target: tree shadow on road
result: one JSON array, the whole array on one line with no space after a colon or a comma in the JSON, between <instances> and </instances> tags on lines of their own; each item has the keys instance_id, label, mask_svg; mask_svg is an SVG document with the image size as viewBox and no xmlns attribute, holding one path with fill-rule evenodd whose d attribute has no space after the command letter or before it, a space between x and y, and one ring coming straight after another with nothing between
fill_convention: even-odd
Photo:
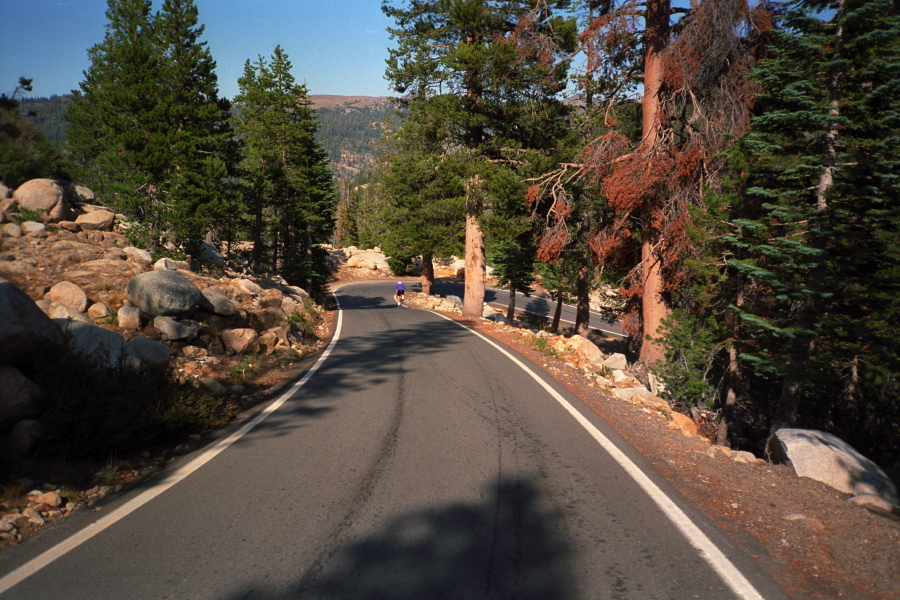
<instances>
[{"instance_id":1,"label":"tree shadow on road","mask_svg":"<svg viewBox=\"0 0 900 600\"><path fill-rule=\"evenodd\" d=\"M308 425L310 420L325 417L331 412L347 405L347 395L368 391L381 393L398 376L404 374L404 358L414 353L418 356L433 355L436 362L442 360L441 354L469 334L455 323L435 318L427 312L416 311L416 316L401 327L357 335L342 335L330 354L311 378L276 412L269 416L261 426L269 437L285 434L292 429ZM383 308L387 310L406 310L387 303L382 298L342 296L341 300L342 310ZM250 443L245 437L238 443Z\"/></svg>"},{"instance_id":2,"label":"tree shadow on road","mask_svg":"<svg viewBox=\"0 0 900 600\"><path fill-rule=\"evenodd\" d=\"M511 598L522 600L565 600L575 597L570 572L570 552L559 515L546 509L536 486L527 480L505 479L483 494L483 501L476 503L460 503L412 512L395 518L369 537L347 541L337 539L326 545L318 559L305 573L298 573L297 580L286 589L274 589L261 583L251 583L227 596L223 600L280 598L396 600L443 598L457 600L472 598L488 599Z\"/></svg>"}]
</instances>

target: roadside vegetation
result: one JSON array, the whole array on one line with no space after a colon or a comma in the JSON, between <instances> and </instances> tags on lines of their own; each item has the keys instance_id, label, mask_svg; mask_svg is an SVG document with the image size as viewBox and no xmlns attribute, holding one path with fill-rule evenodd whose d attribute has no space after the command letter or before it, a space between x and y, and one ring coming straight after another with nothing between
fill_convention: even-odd
<instances>
[{"instance_id":1,"label":"roadside vegetation","mask_svg":"<svg viewBox=\"0 0 900 600\"><path fill-rule=\"evenodd\" d=\"M897 346L900 239L900 7L892 0L697 1L623 0L385 2L393 42L386 75L398 96L395 115L383 123L373 166L335 184L326 153L315 141L318 127L303 86L295 83L289 59L279 46L269 58L249 57L234 105L218 96L212 57L203 43L198 11L191 0L167 0L156 15L147 3L111 0L106 38L90 50L91 66L68 108L64 169L89 185L138 225L134 231L156 252L190 252L206 238L223 246L250 239L249 260L319 294L328 276L321 244L381 246L402 271L421 256L424 291L433 289L433 260L453 254L467 258L465 314L480 316L485 267L489 262L509 287L526 290L537 276L555 300L578 304L577 334L588 332L588 294L600 284L621 289L623 325L635 342L639 360L666 382L666 393L681 405L700 406L717 414L717 443L750 450L780 427L807 427L833 432L884 466L900 464L900 350ZM60 163L18 129L14 94L4 100L4 149L4 182L12 185L14 171L45 160L44 176L56 176ZM215 414L196 401L184 416Z\"/></svg>"}]
</instances>

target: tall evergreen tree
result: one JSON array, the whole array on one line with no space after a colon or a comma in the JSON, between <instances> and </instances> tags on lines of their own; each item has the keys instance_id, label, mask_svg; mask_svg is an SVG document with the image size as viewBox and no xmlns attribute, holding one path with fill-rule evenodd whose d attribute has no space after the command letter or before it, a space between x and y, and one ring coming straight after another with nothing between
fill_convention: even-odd
<instances>
[{"instance_id":1,"label":"tall evergreen tree","mask_svg":"<svg viewBox=\"0 0 900 600\"><path fill-rule=\"evenodd\" d=\"M741 228L733 243L747 258L731 262L740 275L753 283L754 291L740 311L755 348L744 356L756 370L780 379L781 385L771 418L772 429L803 423L840 429L845 438L865 445L865 431L895 429L900 408L896 378L900 361L897 344L900 243L900 158L895 151L900 145L900 9L891 0L844 0L828 2L801 0L790 5L772 57L754 73L766 91L760 98L768 110L756 119L745 149L751 160L747 199L759 208L756 218L738 221Z\"/></svg>"},{"instance_id":2,"label":"tall evergreen tree","mask_svg":"<svg viewBox=\"0 0 900 600\"><path fill-rule=\"evenodd\" d=\"M254 261L262 262L264 247L269 251L270 267L280 270L287 278L318 292L323 286L327 272L324 253L318 245L329 240L333 230L336 195L326 153L315 140L317 123L304 85L295 83L289 56L277 45L269 62L259 56L257 63L246 62L235 102L241 111L237 129L245 148L244 166L247 198L254 220Z\"/></svg>"},{"instance_id":3,"label":"tall evergreen tree","mask_svg":"<svg viewBox=\"0 0 900 600\"><path fill-rule=\"evenodd\" d=\"M109 205L145 226L150 247L155 247L166 228L164 213L167 200L162 184L165 179L167 124L161 117L160 81L162 77L161 57L154 33L150 0L109 0L104 40L87 51L91 63L78 90L73 91L71 103L67 111L68 129L68 148L76 162L76 176L96 191Z\"/></svg>"},{"instance_id":4,"label":"tall evergreen tree","mask_svg":"<svg viewBox=\"0 0 900 600\"><path fill-rule=\"evenodd\" d=\"M80 178L117 209L135 220L143 229L146 243L152 248L166 241L189 251L227 212L221 204L236 155L231 136L227 103L219 100L213 60L201 37L203 30L193 0L167 0L158 14L152 16L150 0L108 0L105 40L89 49L90 66L68 109L68 148L77 162Z\"/></svg>"},{"instance_id":5,"label":"tall evergreen tree","mask_svg":"<svg viewBox=\"0 0 900 600\"><path fill-rule=\"evenodd\" d=\"M408 257L421 256L422 262L421 279L423 294L434 294L435 278L432 258L459 253L463 244L463 221L465 212L465 188L463 182L468 171L459 154L448 150L450 145L443 122L434 118L435 108L429 105L445 100L439 97L434 99L419 98L410 102L408 118L403 126L388 136L388 147L381 153L378 192L383 209L382 215L386 229L385 250L390 254Z\"/></svg>"},{"instance_id":6,"label":"tall evergreen tree","mask_svg":"<svg viewBox=\"0 0 900 600\"><path fill-rule=\"evenodd\" d=\"M205 42L200 40L205 27L198 24L198 11L193 0L165 0L161 11L155 20L155 29L165 66L165 87L168 91L164 98L167 122L171 124L168 141L170 154L167 170L167 189L173 201L168 217L172 226L183 240L199 241L209 234L229 237L232 232L237 203L234 187L230 185L239 156L231 125L229 101L220 97L215 69L216 64Z\"/></svg>"},{"instance_id":7,"label":"tall evergreen tree","mask_svg":"<svg viewBox=\"0 0 900 600\"><path fill-rule=\"evenodd\" d=\"M557 61L564 49L574 47L575 31L573 22L555 15L550 4L530 1L446 0L423 2L412 0L402 8L385 3L384 12L398 24L389 30L398 46L389 53L387 76L398 92L429 98L442 95L445 101L431 105L441 110L441 118L453 140L452 148L468 157L472 169L466 180L466 288L463 311L467 316L481 316L483 303L485 267L484 240L481 217L491 198L485 195L484 172L492 161L510 159L521 150L547 147L558 129L561 109L554 96L562 89L566 71Z\"/></svg>"}]
</instances>

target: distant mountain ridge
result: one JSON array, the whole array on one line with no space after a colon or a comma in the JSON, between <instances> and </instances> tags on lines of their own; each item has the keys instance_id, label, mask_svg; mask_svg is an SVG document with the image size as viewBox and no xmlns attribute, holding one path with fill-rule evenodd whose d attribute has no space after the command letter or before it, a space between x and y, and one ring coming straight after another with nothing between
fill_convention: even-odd
<instances>
[{"instance_id":1,"label":"distant mountain ridge","mask_svg":"<svg viewBox=\"0 0 900 600\"><path fill-rule=\"evenodd\" d=\"M361 170L373 165L383 123L393 112L393 105L388 97L325 95L310 95L309 99L318 115L320 124L317 139L329 154L334 175L339 178L352 178ZM49 98L25 98L20 100L20 112L30 120L55 146L60 147L65 139L65 125L64 112L70 100L70 96L53 96Z\"/></svg>"}]
</instances>

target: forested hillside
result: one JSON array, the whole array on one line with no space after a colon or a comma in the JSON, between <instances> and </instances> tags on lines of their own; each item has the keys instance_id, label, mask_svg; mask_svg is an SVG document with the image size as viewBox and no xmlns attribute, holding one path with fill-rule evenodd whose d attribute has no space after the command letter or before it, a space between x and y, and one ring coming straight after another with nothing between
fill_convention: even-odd
<instances>
[{"instance_id":1,"label":"forested hillside","mask_svg":"<svg viewBox=\"0 0 900 600\"><path fill-rule=\"evenodd\" d=\"M372 166L377 145L381 135L383 123L392 113L392 105L387 98L327 97L331 102L319 102L325 97L309 96L315 107L315 112L319 120L317 139L323 146L331 162L334 175L342 179L355 177L361 169Z\"/></svg>"},{"instance_id":2,"label":"forested hillside","mask_svg":"<svg viewBox=\"0 0 900 600\"><path fill-rule=\"evenodd\" d=\"M361 169L373 166L375 148L380 138L383 121L391 115L393 109L390 101L386 98L347 96L318 96L309 96L320 124L316 139L324 148L331 162L334 175L339 178L353 178ZM19 101L20 113L35 125L57 148L61 148L66 135L65 110L71 100L70 96L52 96L48 98L24 98Z\"/></svg>"},{"instance_id":3,"label":"forested hillside","mask_svg":"<svg viewBox=\"0 0 900 600\"><path fill-rule=\"evenodd\" d=\"M19 100L19 111L24 116L40 130L55 147L61 148L66 134L66 125L64 113L71 100L70 96L54 96L47 98L23 98Z\"/></svg>"}]
</instances>

